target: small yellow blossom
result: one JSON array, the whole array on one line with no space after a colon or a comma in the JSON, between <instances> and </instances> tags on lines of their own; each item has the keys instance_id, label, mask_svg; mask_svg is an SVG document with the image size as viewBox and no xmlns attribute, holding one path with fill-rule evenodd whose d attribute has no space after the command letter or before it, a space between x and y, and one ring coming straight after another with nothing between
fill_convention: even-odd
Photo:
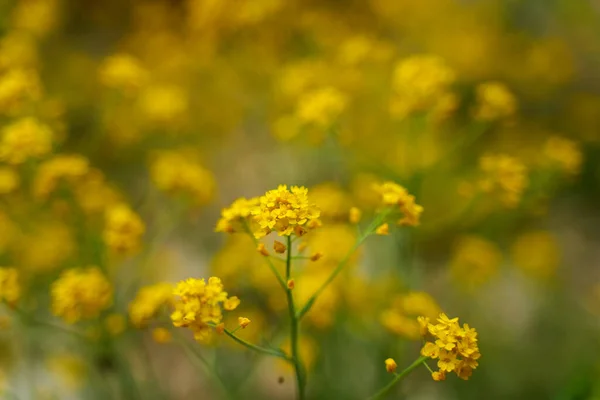
<instances>
[{"instance_id":1,"label":"small yellow blossom","mask_svg":"<svg viewBox=\"0 0 600 400\"><path fill-rule=\"evenodd\" d=\"M139 101L139 109L149 122L160 124L175 124L188 112L189 106L189 100L188 95L182 87L173 85L148 86L141 94Z\"/></svg>"},{"instance_id":2,"label":"small yellow blossom","mask_svg":"<svg viewBox=\"0 0 600 400\"><path fill-rule=\"evenodd\" d=\"M519 202L524 191L528 185L527 168L522 162L515 158L504 154L499 154L495 155L485 155L480 158L479 165L484 177L479 184L481 190L487 193L497 193L504 205L508 207L515 207Z\"/></svg>"},{"instance_id":3,"label":"small yellow blossom","mask_svg":"<svg viewBox=\"0 0 600 400\"><path fill-rule=\"evenodd\" d=\"M152 337L155 342L161 344L163 344L171 342L172 338L172 334L171 333L168 329L162 327L158 327L152 330Z\"/></svg>"},{"instance_id":4,"label":"small yellow blossom","mask_svg":"<svg viewBox=\"0 0 600 400\"><path fill-rule=\"evenodd\" d=\"M427 335L428 331L427 327L430 321L431 320L427 317L419 316L417 319L417 320L419 324L420 331L420 335L424 337L425 336Z\"/></svg>"},{"instance_id":5,"label":"small yellow blossom","mask_svg":"<svg viewBox=\"0 0 600 400\"><path fill-rule=\"evenodd\" d=\"M308 197L308 190L303 187L292 186L290 190L284 185L280 185L277 189L268 191L265 195L260 197L260 204L251 211L258 225L258 229L254 233L256 238L261 238L275 230L279 236L288 236L292 234L296 226L316 227L320 214L320 210L310 203Z\"/></svg>"},{"instance_id":6,"label":"small yellow blossom","mask_svg":"<svg viewBox=\"0 0 600 400\"><path fill-rule=\"evenodd\" d=\"M2 267L0 270L0 301L4 301L10 305L15 305L19 299L21 295L21 288L19 282L19 274L16 268L10 268Z\"/></svg>"},{"instance_id":7,"label":"small yellow blossom","mask_svg":"<svg viewBox=\"0 0 600 400\"><path fill-rule=\"evenodd\" d=\"M380 195L380 200L383 205L390 206L399 206L403 216L397 223L404 226L415 226L419 225L420 216L423 211L423 207L415 203L415 200L414 196L409 194L405 188L393 182L385 182L382 184L375 184L374 187L375 191Z\"/></svg>"},{"instance_id":8,"label":"small yellow blossom","mask_svg":"<svg viewBox=\"0 0 600 400\"><path fill-rule=\"evenodd\" d=\"M269 256L269 252L268 251L263 243L259 243L257 247L257 251L262 255L266 257Z\"/></svg>"},{"instance_id":9,"label":"small yellow blossom","mask_svg":"<svg viewBox=\"0 0 600 400\"><path fill-rule=\"evenodd\" d=\"M28 117L16 121L2 129L0 141L0 160L12 164L20 164L31 158L39 158L49 153L52 148L52 133L50 129L33 118Z\"/></svg>"},{"instance_id":10,"label":"small yellow blossom","mask_svg":"<svg viewBox=\"0 0 600 400\"><path fill-rule=\"evenodd\" d=\"M223 308L228 311L232 311L236 309L239 306L240 302L239 298L236 296L232 296L227 299L223 304Z\"/></svg>"},{"instance_id":11,"label":"small yellow blossom","mask_svg":"<svg viewBox=\"0 0 600 400\"><path fill-rule=\"evenodd\" d=\"M376 228L375 233L378 235L389 235L389 225L386 223L383 224Z\"/></svg>"},{"instance_id":12,"label":"small yellow blossom","mask_svg":"<svg viewBox=\"0 0 600 400\"><path fill-rule=\"evenodd\" d=\"M223 334L225 330L225 323L222 322L215 327L215 331L219 334Z\"/></svg>"},{"instance_id":13,"label":"small yellow blossom","mask_svg":"<svg viewBox=\"0 0 600 400\"><path fill-rule=\"evenodd\" d=\"M361 219L362 215L362 211L358 208L356 207L352 207L349 212L349 219L350 223L355 224L359 223Z\"/></svg>"},{"instance_id":14,"label":"small yellow blossom","mask_svg":"<svg viewBox=\"0 0 600 400\"><path fill-rule=\"evenodd\" d=\"M295 287L295 280L293 279L291 279L287 281L287 288L291 290L293 290Z\"/></svg>"},{"instance_id":15,"label":"small yellow blossom","mask_svg":"<svg viewBox=\"0 0 600 400\"><path fill-rule=\"evenodd\" d=\"M173 285L171 284L162 282L153 285L142 287L138 292L136 296L129 305L129 317L132 324L136 327L142 327L152 318L158 313L161 308L172 303L173 299Z\"/></svg>"},{"instance_id":16,"label":"small yellow blossom","mask_svg":"<svg viewBox=\"0 0 600 400\"><path fill-rule=\"evenodd\" d=\"M460 378L466 380L471 376L472 372L478 365L477 361L480 357L477 341L477 332L467 324L459 325L458 318L448 318L446 314L441 313L435 325L430 323L427 326L429 333L435 339L435 343L427 341L421 350L421 355L434 359L438 359L437 363L439 371L433 373L432 378L437 381L445 379L445 373L454 371Z\"/></svg>"},{"instance_id":17,"label":"small yellow blossom","mask_svg":"<svg viewBox=\"0 0 600 400\"><path fill-rule=\"evenodd\" d=\"M543 150L545 156L549 161L554 163L565 173L571 175L576 175L580 172L583 159L580 145L576 142L568 139L557 136L552 136L545 142Z\"/></svg>"},{"instance_id":18,"label":"small yellow blossom","mask_svg":"<svg viewBox=\"0 0 600 400\"><path fill-rule=\"evenodd\" d=\"M116 253L126 254L136 250L140 245L140 239L145 231L145 226L139 216L135 213L125 204L119 204L109 208L106 212L105 222L105 226L103 234L103 238L107 246Z\"/></svg>"},{"instance_id":19,"label":"small yellow blossom","mask_svg":"<svg viewBox=\"0 0 600 400\"><path fill-rule=\"evenodd\" d=\"M276 240L275 239L273 247L275 252L279 254L284 254L287 249L286 245L283 244L283 243Z\"/></svg>"},{"instance_id":20,"label":"small yellow blossom","mask_svg":"<svg viewBox=\"0 0 600 400\"><path fill-rule=\"evenodd\" d=\"M57 155L52 158L42 163L39 168L33 183L33 193L36 198L41 199L47 198L57 187L61 181L72 183L82 179L90 171L89 162L85 157L79 155Z\"/></svg>"},{"instance_id":21,"label":"small yellow blossom","mask_svg":"<svg viewBox=\"0 0 600 400\"><path fill-rule=\"evenodd\" d=\"M82 319L89 319L97 317L101 311L109 307L112 303L113 290L111 285L101 272L97 267L89 267L84 269L78 268L70 269L63 272L57 280L53 283L51 288L52 310L53 314L64 319L68 323L74 323Z\"/></svg>"},{"instance_id":22,"label":"small yellow blossom","mask_svg":"<svg viewBox=\"0 0 600 400\"><path fill-rule=\"evenodd\" d=\"M217 325L221 323L223 318L222 310L223 304L227 301L228 297L227 292L223 291L223 286L220 279L215 277L210 277L207 284L204 279L195 279L191 278L178 283L173 293L177 297L175 301L175 310L171 315L171 319L175 327L183 327L191 329L196 340L200 342L206 341L210 338L211 332L211 328L209 324L213 324Z\"/></svg>"},{"instance_id":23,"label":"small yellow blossom","mask_svg":"<svg viewBox=\"0 0 600 400\"><path fill-rule=\"evenodd\" d=\"M477 85L476 94L477 104L473 114L476 119L487 121L491 121L512 116L516 112L517 102L514 96L505 85L499 82L488 82Z\"/></svg>"},{"instance_id":24,"label":"small yellow blossom","mask_svg":"<svg viewBox=\"0 0 600 400\"><path fill-rule=\"evenodd\" d=\"M128 54L121 53L107 57L103 62L99 71L100 80L104 86L125 90L129 90L138 89L144 85L147 79L147 72L136 58Z\"/></svg>"},{"instance_id":25,"label":"small yellow blossom","mask_svg":"<svg viewBox=\"0 0 600 400\"><path fill-rule=\"evenodd\" d=\"M30 101L34 101L39 99L41 95L41 89L38 75L34 72L14 68L0 76L0 115L5 114L13 114L21 110L26 103Z\"/></svg>"},{"instance_id":26,"label":"small yellow blossom","mask_svg":"<svg viewBox=\"0 0 600 400\"><path fill-rule=\"evenodd\" d=\"M110 335L115 336L119 335L125 330L126 326L126 321L125 317L121 314L116 313L112 313L105 318L104 323L107 331Z\"/></svg>"},{"instance_id":27,"label":"small yellow blossom","mask_svg":"<svg viewBox=\"0 0 600 400\"><path fill-rule=\"evenodd\" d=\"M20 183L20 178L17 172L13 168L7 167L0 167L0 194L6 194L10 193L14 191L19 187Z\"/></svg>"},{"instance_id":28,"label":"small yellow blossom","mask_svg":"<svg viewBox=\"0 0 600 400\"><path fill-rule=\"evenodd\" d=\"M389 358L385 360L385 364L386 370L388 373L393 373L395 372L397 368L397 364L394 359L390 358Z\"/></svg>"},{"instance_id":29,"label":"small yellow blossom","mask_svg":"<svg viewBox=\"0 0 600 400\"><path fill-rule=\"evenodd\" d=\"M243 329L247 327L251 322L251 320L247 318L243 317L239 317L238 319L238 323L241 328Z\"/></svg>"},{"instance_id":30,"label":"small yellow blossom","mask_svg":"<svg viewBox=\"0 0 600 400\"><path fill-rule=\"evenodd\" d=\"M215 230L217 232L224 232L231 233L241 231L245 228L243 225L251 215L253 209L259 205L259 198L254 198L248 199L244 198L240 198L235 200L230 207L222 209L221 213L221 217L217 223Z\"/></svg>"},{"instance_id":31,"label":"small yellow blossom","mask_svg":"<svg viewBox=\"0 0 600 400\"><path fill-rule=\"evenodd\" d=\"M313 124L322 128L326 128L334 123L336 120L345 109L347 104L347 97L337 89L333 87L326 87L311 91L306 93L299 99L296 114L298 118L308 124Z\"/></svg>"}]
</instances>

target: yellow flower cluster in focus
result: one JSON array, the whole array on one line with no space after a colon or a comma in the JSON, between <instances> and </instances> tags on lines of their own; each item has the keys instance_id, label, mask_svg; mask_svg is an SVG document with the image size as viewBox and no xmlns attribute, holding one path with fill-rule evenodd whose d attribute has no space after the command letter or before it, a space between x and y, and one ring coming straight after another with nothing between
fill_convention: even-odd
<instances>
[{"instance_id":1,"label":"yellow flower cluster in focus","mask_svg":"<svg viewBox=\"0 0 600 400\"><path fill-rule=\"evenodd\" d=\"M14 305L19 299L21 295L21 288L19 282L19 274L16 268L12 268L2 267L0 270L0 301L4 301L10 305Z\"/></svg>"},{"instance_id":2,"label":"yellow flower cluster in focus","mask_svg":"<svg viewBox=\"0 0 600 400\"><path fill-rule=\"evenodd\" d=\"M222 309L229 311L234 310L241 303L237 297L228 297L228 293L223 290L223 286L221 280L216 277L210 277L207 284L204 279L196 279L192 278L179 282L172 293L177 297L174 304L175 310L171 315L171 319L175 327L183 327L191 329L197 341L204 342L210 338L212 330L209 324L221 324L223 317Z\"/></svg>"},{"instance_id":3,"label":"yellow flower cluster in focus","mask_svg":"<svg viewBox=\"0 0 600 400\"><path fill-rule=\"evenodd\" d=\"M448 318L446 314L441 313L435 325L430 323L427 317L418 317L423 336L426 336L427 332L435 339L435 342L427 341L421 350L423 356L438 360L438 364L439 371L433 372L432 377L437 381L445 379L446 373L454 372L462 379L467 380L472 375L472 371L479 365L477 361L480 357L478 345L477 333L474 328L470 328L468 324L459 325L458 318Z\"/></svg>"},{"instance_id":4,"label":"yellow flower cluster in focus","mask_svg":"<svg viewBox=\"0 0 600 400\"><path fill-rule=\"evenodd\" d=\"M75 268L64 271L60 276L52 285L51 289L52 311L53 314L64 319L68 323L72 324L84 319L90 319L95 318L112 304L113 289L110 283L97 267L90 267L86 268Z\"/></svg>"}]
</instances>

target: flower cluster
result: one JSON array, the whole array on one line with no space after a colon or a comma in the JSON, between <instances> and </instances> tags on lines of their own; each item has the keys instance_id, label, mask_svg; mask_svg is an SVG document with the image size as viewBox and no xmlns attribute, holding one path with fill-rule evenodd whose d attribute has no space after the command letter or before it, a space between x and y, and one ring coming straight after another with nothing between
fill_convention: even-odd
<instances>
[{"instance_id":1,"label":"flower cluster","mask_svg":"<svg viewBox=\"0 0 600 400\"><path fill-rule=\"evenodd\" d=\"M75 323L82 319L87 319L96 318L102 310L107 309L112 303L113 290L111 284L97 267L89 267L84 269L78 268L70 269L63 272L57 280L53 283L51 288L52 310L53 314L64 319L68 323Z\"/></svg>"},{"instance_id":2,"label":"flower cluster","mask_svg":"<svg viewBox=\"0 0 600 400\"><path fill-rule=\"evenodd\" d=\"M317 126L325 128L331 125L335 120L345 109L347 101L346 97L340 91L333 87L325 87L304 94L299 100L296 113L300 120L308 124L313 124Z\"/></svg>"},{"instance_id":3,"label":"flower cluster","mask_svg":"<svg viewBox=\"0 0 600 400\"><path fill-rule=\"evenodd\" d=\"M477 106L474 111L474 117L479 120L487 121L491 121L512 116L516 112L517 104L514 95L507 89L505 85L499 82L487 82L478 85L476 89Z\"/></svg>"},{"instance_id":4,"label":"flower cluster","mask_svg":"<svg viewBox=\"0 0 600 400\"><path fill-rule=\"evenodd\" d=\"M527 168L522 162L515 158L504 154L499 154L495 155L486 155L480 158L480 168L485 177L479 182L480 187L484 192L489 193L493 192L498 194L502 203L508 207L513 207L518 204L524 191L528 185Z\"/></svg>"},{"instance_id":5,"label":"flower cluster","mask_svg":"<svg viewBox=\"0 0 600 400\"><path fill-rule=\"evenodd\" d=\"M543 151L548 160L558 166L565 173L571 175L576 175L580 172L583 159L583 157L580 146L577 142L558 136L552 136L545 142Z\"/></svg>"},{"instance_id":6,"label":"flower cluster","mask_svg":"<svg viewBox=\"0 0 600 400\"><path fill-rule=\"evenodd\" d=\"M0 77L0 114L13 114L20 110L27 101L36 100L40 97L41 91L38 74L32 71L27 71L19 68L15 68L8 71Z\"/></svg>"},{"instance_id":7,"label":"flower cluster","mask_svg":"<svg viewBox=\"0 0 600 400\"><path fill-rule=\"evenodd\" d=\"M8 268L4 267L0 269L0 301L4 301L10 305L14 305L19 299L21 295L21 288L19 282L19 274L16 268Z\"/></svg>"},{"instance_id":8,"label":"flower cluster","mask_svg":"<svg viewBox=\"0 0 600 400\"><path fill-rule=\"evenodd\" d=\"M140 289L135 298L129 305L129 314L130 320L135 327L143 327L151 318L155 316L160 309L164 306L172 303L173 297L173 285L168 283L160 283L148 286L147 286Z\"/></svg>"},{"instance_id":9,"label":"flower cluster","mask_svg":"<svg viewBox=\"0 0 600 400\"><path fill-rule=\"evenodd\" d=\"M145 231L145 226L140 217L125 204L118 204L107 209L106 214L106 221L103 236L105 242L110 249L117 253L125 254L135 251L140 245L140 239Z\"/></svg>"},{"instance_id":10,"label":"flower cluster","mask_svg":"<svg viewBox=\"0 0 600 400\"><path fill-rule=\"evenodd\" d=\"M99 71L100 79L103 85L110 87L128 91L140 88L147 80L147 71L142 67L137 59L128 54L121 53L107 57L101 66Z\"/></svg>"},{"instance_id":11,"label":"flower cluster","mask_svg":"<svg viewBox=\"0 0 600 400\"><path fill-rule=\"evenodd\" d=\"M210 337L212 330L210 324L221 324L223 317L222 309L229 311L234 310L241 303L237 297L228 297L228 293L223 290L223 286L220 279L216 277L210 277L207 284L204 279L196 279L192 278L179 282L172 293L178 298L175 301L175 310L171 315L171 319L175 327L185 327L191 329L197 341L207 341Z\"/></svg>"},{"instance_id":12,"label":"flower cluster","mask_svg":"<svg viewBox=\"0 0 600 400\"><path fill-rule=\"evenodd\" d=\"M430 323L428 317L418 317L421 328L421 332L424 337L429 333L435 340L435 342L426 341L420 352L423 356L438 360L437 364L439 371L433 372L432 376L435 381L445 380L446 373L454 371L461 379L467 380L472 375L472 371L479 365L477 361L480 357L480 354L477 341L477 333L475 329L466 324L461 327L458 322L458 318L448 318L446 314L441 313L435 325Z\"/></svg>"},{"instance_id":13,"label":"flower cluster","mask_svg":"<svg viewBox=\"0 0 600 400\"><path fill-rule=\"evenodd\" d=\"M292 186L290 191L286 185L281 185L276 189L268 191L265 195L260 197L260 204L251 211L254 218L258 225L258 229L254 232L256 238L260 238L267 235L275 230L281 236L288 236L296 232L300 237L306 228L311 229L319 226L320 222L318 219L320 215L319 209L308 201L308 190L304 187Z\"/></svg>"},{"instance_id":14,"label":"flower cluster","mask_svg":"<svg viewBox=\"0 0 600 400\"><path fill-rule=\"evenodd\" d=\"M212 198L215 188L215 181L212 173L184 155L177 152L165 152L158 155L153 161L151 167L151 176L154 183L160 190L173 193L186 193L190 195L194 203L198 205L205 204Z\"/></svg>"},{"instance_id":15,"label":"flower cluster","mask_svg":"<svg viewBox=\"0 0 600 400\"><path fill-rule=\"evenodd\" d=\"M28 118L18 120L3 128L0 144L0 160L13 164L20 164L31 158L38 158L47 154L51 151L52 145L52 133L50 129L33 118Z\"/></svg>"},{"instance_id":16,"label":"flower cluster","mask_svg":"<svg viewBox=\"0 0 600 400\"><path fill-rule=\"evenodd\" d=\"M409 194L405 188L393 182L385 182L382 184L376 184L374 187L375 191L380 195L380 199L384 206L399 206L403 216L397 223L404 226L418 226L420 222L420 216L423 211L423 207L415 203L415 197Z\"/></svg>"},{"instance_id":17,"label":"flower cluster","mask_svg":"<svg viewBox=\"0 0 600 400\"><path fill-rule=\"evenodd\" d=\"M44 199L50 195L57 187L61 181L72 182L81 178L87 174L90 168L88 159L80 155L57 155L41 164L38 171L33 184L33 193L36 198Z\"/></svg>"},{"instance_id":18,"label":"flower cluster","mask_svg":"<svg viewBox=\"0 0 600 400\"><path fill-rule=\"evenodd\" d=\"M217 223L215 230L217 232L225 232L232 233L244 228L239 225L251 215L253 209L257 207L260 203L259 198L255 197L250 199L240 198L234 201L230 207L222 209L221 213L221 217Z\"/></svg>"}]
</instances>

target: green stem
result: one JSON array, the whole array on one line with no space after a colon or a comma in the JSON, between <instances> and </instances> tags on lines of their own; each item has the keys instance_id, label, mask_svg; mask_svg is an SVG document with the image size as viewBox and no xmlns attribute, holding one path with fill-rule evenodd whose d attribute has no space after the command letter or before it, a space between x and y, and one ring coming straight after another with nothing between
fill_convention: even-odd
<instances>
[{"instance_id":1,"label":"green stem","mask_svg":"<svg viewBox=\"0 0 600 400\"><path fill-rule=\"evenodd\" d=\"M419 358L408 367L401 372L395 375L394 379L374 395L367 400L375 400L384 398L394 386L406 376L414 370L429 358L423 356Z\"/></svg>"},{"instance_id":2,"label":"green stem","mask_svg":"<svg viewBox=\"0 0 600 400\"><path fill-rule=\"evenodd\" d=\"M269 267L277 279L281 287L285 290L287 290L287 286L281 275L277 270L277 269L273 263L270 256L267 256L266 259ZM255 246L258 246L260 242L259 241L254 235L247 222L244 223L244 227L246 231L252 239L254 242Z\"/></svg>"},{"instance_id":3,"label":"green stem","mask_svg":"<svg viewBox=\"0 0 600 400\"><path fill-rule=\"evenodd\" d=\"M274 349L264 348L248 342L238 336L232 331L225 329L224 333L238 343L247 348L262 354L278 357L288 361L292 361L290 359L283 351ZM208 325L216 328L216 325L212 323Z\"/></svg>"},{"instance_id":4,"label":"green stem","mask_svg":"<svg viewBox=\"0 0 600 400\"><path fill-rule=\"evenodd\" d=\"M299 319L296 313L292 290L286 286L286 292L290 322L290 333L291 359L295 372L297 384L297 400L305 400L306 375L300 358L298 342L299 332ZM291 236L287 236L286 279L288 282L291 277L291 271L292 259L291 255L292 251L291 247L292 245Z\"/></svg>"},{"instance_id":5,"label":"green stem","mask_svg":"<svg viewBox=\"0 0 600 400\"><path fill-rule=\"evenodd\" d=\"M344 268L345 268L353 254L360 246L375 230L385 219L392 210L388 209L380 213L371 223L362 236L359 237L357 241L328 277L308 300L296 315L297 319L301 320L304 316L312 307L315 301Z\"/></svg>"}]
</instances>

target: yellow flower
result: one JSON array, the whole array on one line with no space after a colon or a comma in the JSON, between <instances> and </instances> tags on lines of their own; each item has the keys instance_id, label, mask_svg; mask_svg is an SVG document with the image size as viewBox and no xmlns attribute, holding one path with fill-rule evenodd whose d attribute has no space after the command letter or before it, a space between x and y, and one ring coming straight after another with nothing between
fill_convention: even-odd
<instances>
[{"instance_id":1,"label":"yellow flower","mask_svg":"<svg viewBox=\"0 0 600 400\"><path fill-rule=\"evenodd\" d=\"M188 111L189 107L189 102L188 95L182 87L171 85L163 85L159 86L150 86L143 91L139 100L139 108L142 113L150 123L165 124L174 124L183 118Z\"/></svg>"},{"instance_id":2,"label":"yellow flower","mask_svg":"<svg viewBox=\"0 0 600 400\"><path fill-rule=\"evenodd\" d=\"M349 219L350 223L355 224L359 223L362 216L362 212L359 208L355 207L352 207L349 212Z\"/></svg>"},{"instance_id":3,"label":"yellow flower","mask_svg":"<svg viewBox=\"0 0 600 400\"><path fill-rule=\"evenodd\" d=\"M65 222L55 221L39 221L35 224L33 232L27 232L19 241L17 245L19 263L29 270L29 269L35 273L50 271L61 267L66 260L73 256L77 249L76 240L72 227ZM37 251L29 251L33 245Z\"/></svg>"},{"instance_id":4,"label":"yellow flower","mask_svg":"<svg viewBox=\"0 0 600 400\"><path fill-rule=\"evenodd\" d=\"M474 117L479 120L490 121L508 117L513 115L516 111L517 106L517 102L513 94L509 91L505 85L499 82L487 82L478 85L476 89L476 96L477 104L474 113Z\"/></svg>"},{"instance_id":5,"label":"yellow flower","mask_svg":"<svg viewBox=\"0 0 600 400\"><path fill-rule=\"evenodd\" d=\"M293 279L289 279L287 282L287 288L291 290L293 290L295 287L295 280Z\"/></svg>"},{"instance_id":6,"label":"yellow flower","mask_svg":"<svg viewBox=\"0 0 600 400\"><path fill-rule=\"evenodd\" d=\"M558 268L561 257L560 247L558 241L550 232L544 231L531 231L520 235L516 238L510 249L511 257L515 265L525 273L531 277L543 280L554 276Z\"/></svg>"},{"instance_id":7,"label":"yellow flower","mask_svg":"<svg viewBox=\"0 0 600 400\"><path fill-rule=\"evenodd\" d=\"M347 103L347 97L337 89L333 87L324 87L306 93L299 99L296 111L298 118L308 124L313 124L321 128L325 128L333 124L340 115L345 110Z\"/></svg>"},{"instance_id":8,"label":"yellow flower","mask_svg":"<svg viewBox=\"0 0 600 400\"><path fill-rule=\"evenodd\" d=\"M431 320L427 317L419 316L417 319L418 324L419 322L420 334L422 337L426 336L428 331L427 327L430 321Z\"/></svg>"},{"instance_id":9,"label":"yellow flower","mask_svg":"<svg viewBox=\"0 0 600 400\"><path fill-rule=\"evenodd\" d=\"M268 251L263 243L259 243L257 247L257 251L262 255L266 257L269 256L269 252Z\"/></svg>"},{"instance_id":10,"label":"yellow flower","mask_svg":"<svg viewBox=\"0 0 600 400\"><path fill-rule=\"evenodd\" d=\"M163 282L141 288L134 299L129 305L129 317L132 324L137 327L142 327L152 318L156 315L163 306L171 304L173 300L173 285L168 283Z\"/></svg>"},{"instance_id":11,"label":"yellow flower","mask_svg":"<svg viewBox=\"0 0 600 400\"><path fill-rule=\"evenodd\" d=\"M385 182L382 184L375 184L374 187L375 191L379 194L381 203L386 206L398 206L403 215L403 216L397 223L400 225L411 226L415 226L419 225L420 216L423 211L423 207L415 203L415 199L404 187L392 182Z\"/></svg>"},{"instance_id":12,"label":"yellow flower","mask_svg":"<svg viewBox=\"0 0 600 400\"><path fill-rule=\"evenodd\" d=\"M557 136L553 136L548 138L544 145L543 151L548 160L554 163L565 173L571 175L577 175L580 171L583 158L579 143L568 139Z\"/></svg>"},{"instance_id":13,"label":"yellow flower","mask_svg":"<svg viewBox=\"0 0 600 400\"><path fill-rule=\"evenodd\" d=\"M239 198L234 201L230 207L222 209L221 213L221 217L217 223L215 230L217 232L224 232L231 233L243 230L244 228L242 225L251 214L253 209L259 205L259 198L253 198L249 199L243 198Z\"/></svg>"},{"instance_id":14,"label":"yellow flower","mask_svg":"<svg viewBox=\"0 0 600 400\"><path fill-rule=\"evenodd\" d=\"M213 324L217 325L221 323L223 318L222 310L223 304L228 301L227 292L223 291L223 286L220 279L215 277L210 277L207 284L204 279L195 279L191 278L178 283L173 293L177 298L175 301L175 310L171 315L171 319L175 327L183 327L191 329L196 340L200 342L205 342L210 338L212 329L209 324Z\"/></svg>"},{"instance_id":15,"label":"yellow flower","mask_svg":"<svg viewBox=\"0 0 600 400\"><path fill-rule=\"evenodd\" d=\"M21 288L19 282L19 274L16 268L0 267L0 301L4 301L10 305L15 305L19 299L21 295Z\"/></svg>"},{"instance_id":16,"label":"yellow flower","mask_svg":"<svg viewBox=\"0 0 600 400\"><path fill-rule=\"evenodd\" d=\"M107 331L110 335L115 336L119 335L125 330L126 326L126 320L124 316L116 313L112 313L105 318L104 323Z\"/></svg>"},{"instance_id":17,"label":"yellow flower","mask_svg":"<svg viewBox=\"0 0 600 400\"><path fill-rule=\"evenodd\" d=\"M105 226L103 234L103 238L107 246L116 253L126 254L135 251L140 245L140 239L145 231L145 226L140 217L136 214L125 204L119 204L109 208L106 212L105 222Z\"/></svg>"},{"instance_id":18,"label":"yellow flower","mask_svg":"<svg viewBox=\"0 0 600 400\"><path fill-rule=\"evenodd\" d=\"M288 236L292 234L296 226L302 226L311 227L311 222L318 221L321 212L313 205L309 202L307 189L303 187L292 186L290 191L285 185L280 185L277 189L268 191L265 195L260 197L260 204L251 211L259 227L254 232L256 238L260 238L274 231L280 236Z\"/></svg>"},{"instance_id":19,"label":"yellow flower","mask_svg":"<svg viewBox=\"0 0 600 400\"><path fill-rule=\"evenodd\" d=\"M167 329L162 327L158 327L152 330L152 337L155 342L161 344L169 343L172 339L172 335L170 331Z\"/></svg>"},{"instance_id":20,"label":"yellow flower","mask_svg":"<svg viewBox=\"0 0 600 400\"><path fill-rule=\"evenodd\" d=\"M232 296L234 297L230 297L226 300L225 301L223 305L223 308L228 311L232 311L234 310L239 306L240 302L239 298L236 296Z\"/></svg>"},{"instance_id":21,"label":"yellow flower","mask_svg":"<svg viewBox=\"0 0 600 400\"><path fill-rule=\"evenodd\" d=\"M109 307L112 303L113 290L111 285L98 268L94 267L89 267L84 269L78 268L70 269L63 272L60 276L52 285L51 289L52 311L53 314L64 319L68 323L74 323L82 319L89 319L97 317L101 311Z\"/></svg>"},{"instance_id":22,"label":"yellow flower","mask_svg":"<svg viewBox=\"0 0 600 400\"><path fill-rule=\"evenodd\" d=\"M394 359L390 358L389 358L385 360L386 371L389 373L393 373L395 372L397 368L397 364Z\"/></svg>"},{"instance_id":23,"label":"yellow flower","mask_svg":"<svg viewBox=\"0 0 600 400\"><path fill-rule=\"evenodd\" d=\"M104 86L125 90L138 89L144 85L147 79L147 71L143 68L138 60L129 54L121 53L107 57L103 62L99 70L100 80Z\"/></svg>"},{"instance_id":24,"label":"yellow flower","mask_svg":"<svg viewBox=\"0 0 600 400\"><path fill-rule=\"evenodd\" d=\"M515 158L504 154L499 154L495 155L485 155L480 158L479 165L484 177L479 184L481 189L487 193L496 193L500 196L500 200L508 207L515 207L519 202L524 191L528 185L527 168L522 162Z\"/></svg>"},{"instance_id":25,"label":"yellow flower","mask_svg":"<svg viewBox=\"0 0 600 400\"><path fill-rule=\"evenodd\" d=\"M57 187L62 180L72 183L82 179L89 171L89 161L84 157L80 155L57 155L52 158L42 163L39 167L33 183L33 193L36 198L43 199L47 198Z\"/></svg>"},{"instance_id":26,"label":"yellow flower","mask_svg":"<svg viewBox=\"0 0 600 400\"><path fill-rule=\"evenodd\" d=\"M383 224L376 228L375 233L378 235L389 235L389 225L386 223Z\"/></svg>"},{"instance_id":27,"label":"yellow flower","mask_svg":"<svg viewBox=\"0 0 600 400\"><path fill-rule=\"evenodd\" d=\"M281 254L285 253L285 252L287 249L287 247L282 243L276 240L274 241L274 245L273 247L276 253Z\"/></svg>"},{"instance_id":28,"label":"yellow flower","mask_svg":"<svg viewBox=\"0 0 600 400\"><path fill-rule=\"evenodd\" d=\"M41 90L38 76L35 72L18 69L11 69L0 77L0 115L5 114L13 114L20 110L27 101L34 101L39 99L41 95Z\"/></svg>"},{"instance_id":29,"label":"yellow flower","mask_svg":"<svg viewBox=\"0 0 600 400\"><path fill-rule=\"evenodd\" d=\"M216 183L212 173L194 161L184 154L179 152L162 152L155 157L150 168L152 180L160 190L174 194L179 193L188 194L196 205L201 205L210 201L214 195Z\"/></svg>"},{"instance_id":30,"label":"yellow flower","mask_svg":"<svg viewBox=\"0 0 600 400\"><path fill-rule=\"evenodd\" d=\"M14 191L19 187L20 183L20 178L17 172L13 169L9 167L0 167L0 194L6 194L10 193Z\"/></svg>"},{"instance_id":31,"label":"yellow flower","mask_svg":"<svg viewBox=\"0 0 600 400\"><path fill-rule=\"evenodd\" d=\"M392 302L392 307L384 311L381 315L380 319L384 327L393 333L397 334L412 340L417 340L423 337L423 323L431 318L435 318L440 313L440 308L435 300L428 293L422 292L410 292L395 297ZM426 316L418 318L415 321L415 316Z\"/></svg>"},{"instance_id":32,"label":"yellow flower","mask_svg":"<svg viewBox=\"0 0 600 400\"><path fill-rule=\"evenodd\" d=\"M251 320L247 318L243 317L239 317L238 319L238 323L241 328L243 329L247 327L251 322Z\"/></svg>"},{"instance_id":33,"label":"yellow flower","mask_svg":"<svg viewBox=\"0 0 600 400\"><path fill-rule=\"evenodd\" d=\"M423 356L438 360L439 371L433 373L432 378L437 381L445 379L445 373L454 371L460 378L466 380L471 376L472 372L478 365L477 361L480 357L477 341L477 332L467 324L460 326L457 318L450 318L442 312L437 320L438 324L428 324L428 330L435 340L435 343L430 342L426 342L421 350Z\"/></svg>"},{"instance_id":34,"label":"yellow flower","mask_svg":"<svg viewBox=\"0 0 600 400\"><path fill-rule=\"evenodd\" d=\"M52 146L52 132L47 126L40 123L34 118L27 117L16 121L2 129L2 136L0 140L0 160L12 164L20 164L31 158L38 158L50 153Z\"/></svg>"},{"instance_id":35,"label":"yellow flower","mask_svg":"<svg viewBox=\"0 0 600 400\"><path fill-rule=\"evenodd\" d=\"M463 287L468 290L472 290L477 288L489 281L497 272L502 260L502 253L495 244L482 238L475 236L464 236L457 241L450 263L450 270L455 280Z\"/></svg>"}]
</instances>

